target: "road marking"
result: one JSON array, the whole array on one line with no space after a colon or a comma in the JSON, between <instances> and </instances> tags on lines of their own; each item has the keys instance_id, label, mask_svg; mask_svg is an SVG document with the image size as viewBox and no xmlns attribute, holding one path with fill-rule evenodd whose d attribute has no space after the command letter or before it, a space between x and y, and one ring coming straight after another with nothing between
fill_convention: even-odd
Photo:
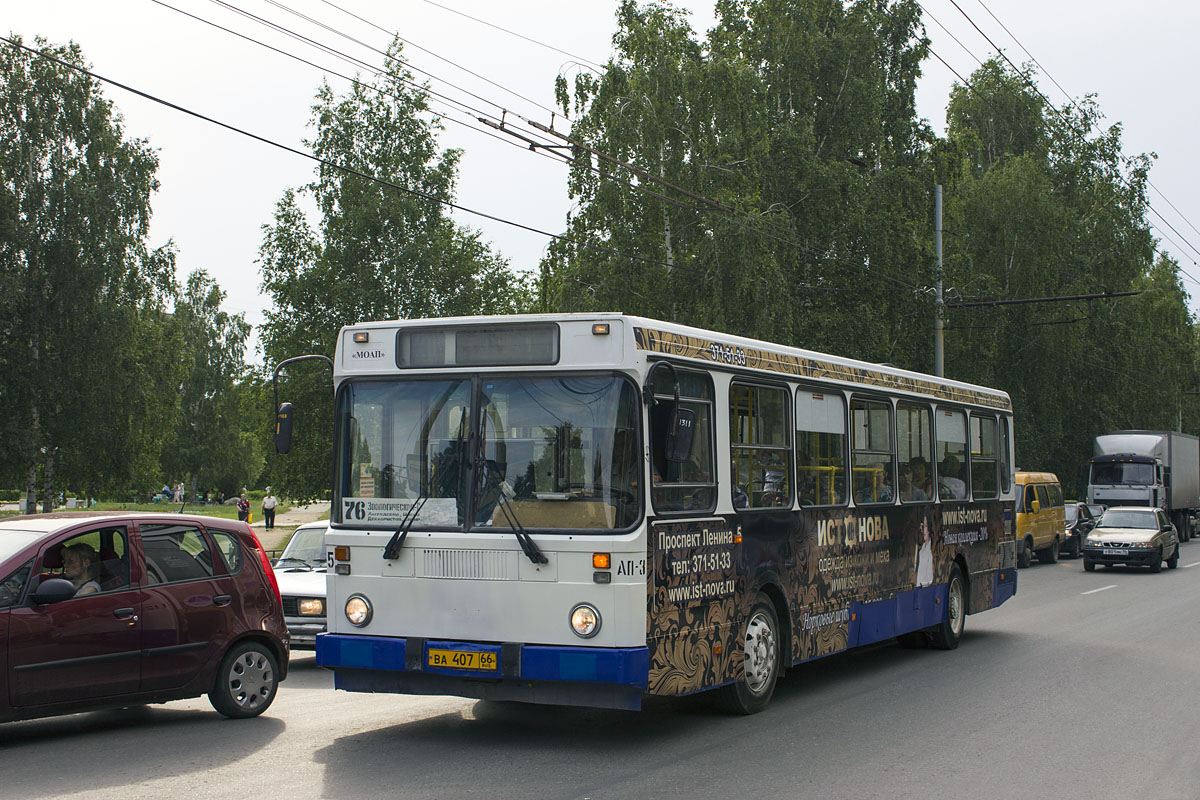
<instances>
[{"instance_id":1,"label":"road marking","mask_svg":"<svg viewBox=\"0 0 1200 800\"><path fill-rule=\"evenodd\" d=\"M1082 595L1088 595L1104 591L1113 588L1117 588L1117 585L1109 585L1103 587L1083 592Z\"/></svg>"},{"instance_id":2,"label":"road marking","mask_svg":"<svg viewBox=\"0 0 1200 800\"><path fill-rule=\"evenodd\" d=\"M1183 568L1188 568L1196 566L1200 566L1200 562L1195 562L1191 564L1184 565Z\"/></svg>"}]
</instances>

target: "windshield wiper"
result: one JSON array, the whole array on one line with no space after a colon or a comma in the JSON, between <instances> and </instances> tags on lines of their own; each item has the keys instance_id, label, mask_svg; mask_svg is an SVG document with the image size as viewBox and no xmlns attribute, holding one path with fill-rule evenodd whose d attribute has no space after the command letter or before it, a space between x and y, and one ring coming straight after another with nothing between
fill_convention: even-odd
<instances>
[{"instance_id":1,"label":"windshield wiper","mask_svg":"<svg viewBox=\"0 0 1200 800\"><path fill-rule=\"evenodd\" d=\"M297 563L306 566L311 566L307 560L293 557L282 557L276 561L276 567L280 566L286 563Z\"/></svg>"},{"instance_id":2,"label":"windshield wiper","mask_svg":"<svg viewBox=\"0 0 1200 800\"><path fill-rule=\"evenodd\" d=\"M385 546L383 556L385 560L392 561L397 558L411 527L428 497L428 486L422 481L420 493Z\"/></svg>"},{"instance_id":3,"label":"windshield wiper","mask_svg":"<svg viewBox=\"0 0 1200 800\"><path fill-rule=\"evenodd\" d=\"M505 518L512 529L524 554L535 564L549 564L548 559L522 525L517 517L515 509L512 509L509 503L508 496L501 485L497 485L497 502Z\"/></svg>"}]
</instances>

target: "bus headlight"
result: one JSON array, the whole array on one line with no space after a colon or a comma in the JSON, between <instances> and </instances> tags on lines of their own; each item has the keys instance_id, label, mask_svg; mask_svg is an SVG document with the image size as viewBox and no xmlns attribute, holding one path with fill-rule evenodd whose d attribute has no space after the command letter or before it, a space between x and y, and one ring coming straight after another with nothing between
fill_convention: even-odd
<instances>
[{"instance_id":1,"label":"bus headlight","mask_svg":"<svg viewBox=\"0 0 1200 800\"><path fill-rule=\"evenodd\" d=\"M345 616L351 624L361 628L367 625L372 619L373 611L371 603L365 596L356 594L351 596L346 602L345 609Z\"/></svg>"},{"instance_id":2,"label":"bus headlight","mask_svg":"<svg viewBox=\"0 0 1200 800\"><path fill-rule=\"evenodd\" d=\"M597 609L590 604L582 603L571 610L570 621L573 632L582 638L593 638L598 632L601 625L601 618Z\"/></svg>"}]
</instances>

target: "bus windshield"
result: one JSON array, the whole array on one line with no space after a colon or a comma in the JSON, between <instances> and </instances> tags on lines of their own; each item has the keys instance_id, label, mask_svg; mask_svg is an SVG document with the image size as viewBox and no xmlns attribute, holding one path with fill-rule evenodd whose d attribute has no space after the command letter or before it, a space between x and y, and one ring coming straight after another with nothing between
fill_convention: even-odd
<instances>
[{"instance_id":1,"label":"bus windshield","mask_svg":"<svg viewBox=\"0 0 1200 800\"><path fill-rule=\"evenodd\" d=\"M639 441L637 393L631 382L613 375L354 382L346 385L338 397L338 422L341 435L337 502L343 524L399 524L416 504L412 529L445 528L623 529L632 526L640 516L641 451Z\"/></svg>"},{"instance_id":2,"label":"bus windshield","mask_svg":"<svg viewBox=\"0 0 1200 800\"><path fill-rule=\"evenodd\" d=\"M1092 485L1108 486L1125 485L1153 485L1155 481L1154 465L1149 463L1122 462L1094 463L1092 469Z\"/></svg>"}]
</instances>

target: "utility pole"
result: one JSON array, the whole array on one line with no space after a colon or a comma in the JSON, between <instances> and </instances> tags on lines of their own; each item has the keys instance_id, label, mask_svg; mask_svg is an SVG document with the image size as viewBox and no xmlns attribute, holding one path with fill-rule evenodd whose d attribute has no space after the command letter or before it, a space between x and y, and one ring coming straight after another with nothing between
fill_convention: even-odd
<instances>
[{"instance_id":1,"label":"utility pole","mask_svg":"<svg viewBox=\"0 0 1200 800\"><path fill-rule=\"evenodd\" d=\"M934 374L939 377L944 377L944 304L942 278L942 185L935 185L935 231L936 263L934 341Z\"/></svg>"}]
</instances>

